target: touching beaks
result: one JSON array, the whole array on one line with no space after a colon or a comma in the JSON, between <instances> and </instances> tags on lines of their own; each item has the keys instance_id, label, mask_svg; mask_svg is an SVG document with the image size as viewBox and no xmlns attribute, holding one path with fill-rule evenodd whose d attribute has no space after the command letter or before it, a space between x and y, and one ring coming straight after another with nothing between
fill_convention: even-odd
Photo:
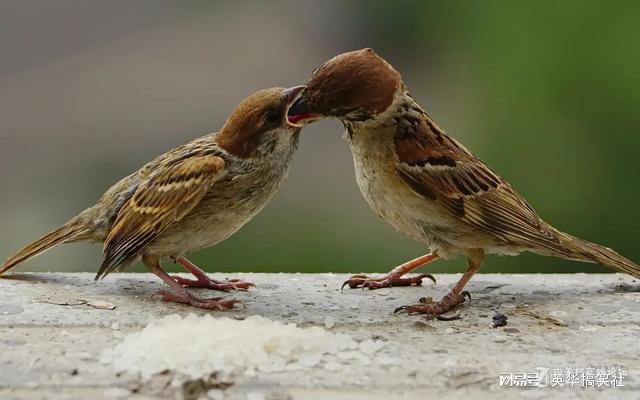
<instances>
[{"instance_id":1,"label":"touching beaks","mask_svg":"<svg viewBox=\"0 0 640 400\"><path fill-rule=\"evenodd\" d=\"M301 86L288 87L290 88L283 89L282 94L284 98L287 105L291 106L298 98L307 86L299 85Z\"/></svg>"},{"instance_id":2,"label":"touching beaks","mask_svg":"<svg viewBox=\"0 0 640 400\"><path fill-rule=\"evenodd\" d=\"M288 122L293 125L302 126L322 119L325 116L315 111L314 112L309 104L308 96L306 91L302 91L302 93L298 95L294 103L290 107L287 113Z\"/></svg>"}]
</instances>

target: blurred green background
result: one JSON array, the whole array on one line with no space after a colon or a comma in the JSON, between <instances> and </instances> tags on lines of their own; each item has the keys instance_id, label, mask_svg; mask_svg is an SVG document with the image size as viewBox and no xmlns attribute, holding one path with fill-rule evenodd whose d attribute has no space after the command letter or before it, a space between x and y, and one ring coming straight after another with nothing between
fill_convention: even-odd
<instances>
[{"instance_id":1,"label":"blurred green background","mask_svg":"<svg viewBox=\"0 0 640 400\"><path fill-rule=\"evenodd\" d=\"M115 1L16 0L0 2L0 258L4 257L89 206L111 184L165 150L220 127L229 111L246 95L260 88L304 83L316 66L337 53L371 46L400 70L414 95L443 128L456 137L512 183L548 222L575 235L610 246L632 259L640 261L637 228L640 218L637 156L640 152L640 2L634 1L292 1ZM262 271L337 272L382 271L426 252L426 248L394 231L371 212L356 188L348 146L341 138L341 126L335 121L324 121L305 130L292 172L282 191L262 213L224 244L193 254L192 260L211 271ZM100 263L100 246L80 244L60 247L26 264L21 270L95 271ZM529 255L489 258L482 272L548 272L607 271L597 266ZM435 262L430 269L437 272L462 271L464 261Z\"/></svg>"}]
</instances>

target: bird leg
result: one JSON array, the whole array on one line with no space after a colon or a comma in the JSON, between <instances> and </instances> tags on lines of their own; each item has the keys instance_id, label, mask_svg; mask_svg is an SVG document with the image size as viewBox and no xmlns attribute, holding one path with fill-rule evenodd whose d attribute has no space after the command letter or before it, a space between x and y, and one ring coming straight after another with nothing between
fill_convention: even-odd
<instances>
[{"instance_id":1,"label":"bird leg","mask_svg":"<svg viewBox=\"0 0 640 400\"><path fill-rule=\"evenodd\" d=\"M480 261L469 259L468 264L468 268L461 278L456 284L452 290L440 300L436 302L427 303L422 301L418 304L403 306L396 308L394 313L398 313L405 312L409 314L417 313L422 314L427 314L435 316L442 314L459 305L465 302L465 298L471 298L470 292L462 290L471 278L479 269L484 256L483 254Z\"/></svg>"},{"instance_id":2,"label":"bird leg","mask_svg":"<svg viewBox=\"0 0 640 400\"><path fill-rule=\"evenodd\" d=\"M403 278L402 276L417 268L427 264L439 258L436 252L432 252L398 266L388 273L386 276L374 278L363 275L355 275L343 283L342 288L347 285L351 288L363 287L371 290L376 289L395 286L420 286L422 283L422 279L427 278L436 283L435 278L430 274L421 274L413 277Z\"/></svg>"},{"instance_id":3,"label":"bird leg","mask_svg":"<svg viewBox=\"0 0 640 400\"><path fill-rule=\"evenodd\" d=\"M171 277L182 286L199 287L222 291L248 290L251 287L256 287L253 283L243 281L239 279L234 279L222 281L218 281L208 277L205 272L201 270L201 269L184 257L179 257L174 259L182 266L196 277L196 280L188 279L176 276Z\"/></svg>"},{"instance_id":4,"label":"bird leg","mask_svg":"<svg viewBox=\"0 0 640 400\"><path fill-rule=\"evenodd\" d=\"M165 301L187 304L194 307L213 310L219 310L232 309L235 304L242 303L240 300L226 300L220 297L202 299L194 296L186 289L169 275L160 267L158 259L144 256L142 260L149 270L165 282L174 292L160 291Z\"/></svg>"}]
</instances>

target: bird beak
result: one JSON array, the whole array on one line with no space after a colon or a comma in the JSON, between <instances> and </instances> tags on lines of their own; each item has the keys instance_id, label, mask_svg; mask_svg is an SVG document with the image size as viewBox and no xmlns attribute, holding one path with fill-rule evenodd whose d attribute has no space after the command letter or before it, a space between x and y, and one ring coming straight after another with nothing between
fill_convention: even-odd
<instances>
[{"instance_id":1,"label":"bird beak","mask_svg":"<svg viewBox=\"0 0 640 400\"><path fill-rule=\"evenodd\" d=\"M307 86L294 86L296 87L292 87L284 89L283 88L282 94L284 98L287 105L290 106L296 101L299 96L304 90Z\"/></svg>"},{"instance_id":2,"label":"bird beak","mask_svg":"<svg viewBox=\"0 0 640 400\"><path fill-rule=\"evenodd\" d=\"M295 100L288 110L287 117L289 123L298 126L302 126L319 120L324 117L321 113L315 112L310 105L307 91L303 90L296 98ZM301 88L306 89L306 86Z\"/></svg>"}]
</instances>

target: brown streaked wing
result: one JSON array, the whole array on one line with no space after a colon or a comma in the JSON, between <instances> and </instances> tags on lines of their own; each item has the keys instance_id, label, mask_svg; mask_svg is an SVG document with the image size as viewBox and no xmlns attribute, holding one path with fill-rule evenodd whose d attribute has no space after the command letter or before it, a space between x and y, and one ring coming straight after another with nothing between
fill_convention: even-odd
<instances>
[{"instance_id":1,"label":"brown streaked wing","mask_svg":"<svg viewBox=\"0 0 640 400\"><path fill-rule=\"evenodd\" d=\"M122 207L104 244L104 260L95 278L100 279L124 262L137 255L139 251L172 223L181 219L197 205L224 170L225 163L222 158L215 156L192 156L170 166L162 165L161 170L151 174L145 182L141 183L131 199Z\"/></svg>"},{"instance_id":2,"label":"brown streaked wing","mask_svg":"<svg viewBox=\"0 0 640 400\"><path fill-rule=\"evenodd\" d=\"M555 252L565 253L566 249L560 242L557 231L540 219L528 203L508 184L473 154L443 132L424 114L417 123L412 124L417 129L397 135L395 139L395 146L398 163L396 167L399 177L414 192L438 204L454 216L473 227L494 235L506 243L530 246L540 246Z\"/></svg>"}]
</instances>

